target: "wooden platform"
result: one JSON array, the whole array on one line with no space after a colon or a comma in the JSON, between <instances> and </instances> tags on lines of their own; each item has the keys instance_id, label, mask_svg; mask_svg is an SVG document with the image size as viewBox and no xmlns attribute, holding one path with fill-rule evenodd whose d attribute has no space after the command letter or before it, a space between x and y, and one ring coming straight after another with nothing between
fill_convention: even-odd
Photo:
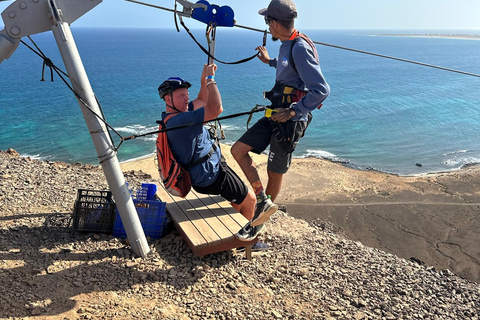
<instances>
[{"instance_id":1,"label":"wooden platform","mask_svg":"<svg viewBox=\"0 0 480 320\"><path fill-rule=\"evenodd\" d=\"M160 186L157 196L166 203L166 207L175 226L178 231L182 236L194 254L201 257L205 255L241 247L246 247L246 257L251 260L251 246L258 241L256 239L248 242L240 241L234 235L249 221L233 208L228 201L219 196L213 196L198 194L192 189L186 199L172 196L168 193Z\"/></svg>"}]
</instances>

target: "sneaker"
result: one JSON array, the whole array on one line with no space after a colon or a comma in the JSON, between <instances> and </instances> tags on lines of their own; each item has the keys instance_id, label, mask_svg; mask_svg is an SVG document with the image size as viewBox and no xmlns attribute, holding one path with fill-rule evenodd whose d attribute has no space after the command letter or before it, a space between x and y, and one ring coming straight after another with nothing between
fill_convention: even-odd
<instances>
[{"instance_id":1,"label":"sneaker","mask_svg":"<svg viewBox=\"0 0 480 320\"><path fill-rule=\"evenodd\" d=\"M251 222L248 222L246 225L235 234L235 237L241 241L250 241L254 239L265 230L265 227L262 223L262 225L255 226L251 226Z\"/></svg>"},{"instance_id":2,"label":"sneaker","mask_svg":"<svg viewBox=\"0 0 480 320\"><path fill-rule=\"evenodd\" d=\"M253 244L251 249L253 253L254 252L266 251L269 249L269 245L265 243L261 242L256 242L258 243ZM244 247L239 247L241 248L237 248L236 250L238 253L243 252L247 249Z\"/></svg>"},{"instance_id":3,"label":"sneaker","mask_svg":"<svg viewBox=\"0 0 480 320\"><path fill-rule=\"evenodd\" d=\"M278 209L278 205L273 203L270 198L269 196L267 199L262 200L262 201L257 203L253 219L252 218L251 224L252 226L256 226L264 224L265 222L269 220L270 216L275 213Z\"/></svg>"}]
</instances>

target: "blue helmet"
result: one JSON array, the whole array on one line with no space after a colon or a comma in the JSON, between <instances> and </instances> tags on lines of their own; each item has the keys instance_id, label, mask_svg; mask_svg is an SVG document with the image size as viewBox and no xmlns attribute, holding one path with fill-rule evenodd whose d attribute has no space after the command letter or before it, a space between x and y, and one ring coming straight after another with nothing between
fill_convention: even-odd
<instances>
[{"instance_id":1,"label":"blue helmet","mask_svg":"<svg viewBox=\"0 0 480 320\"><path fill-rule=\"evenodd\" d=\"M180 88L187 88L187 89L191 87L191 84L183 79L179 77L171 77L166 80L158 87L158 91L161 99L164 99L165 95L174 91Z\"/></svg>"}]
</instances>

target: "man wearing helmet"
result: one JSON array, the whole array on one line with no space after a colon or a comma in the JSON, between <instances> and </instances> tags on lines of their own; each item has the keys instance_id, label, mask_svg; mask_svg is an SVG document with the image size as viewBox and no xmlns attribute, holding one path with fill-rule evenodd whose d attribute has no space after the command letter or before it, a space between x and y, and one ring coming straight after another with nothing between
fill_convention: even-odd
<instances>
[{"instance_id":1,"label":"man wearing helmet","mask_svg":"<svg viewBox=\"0 0 480 320\"><path fill-rule=\"evenodd\" d=\"M166 111L161 114L167 128L193 123L200 123L187 127L168 131L167 135L170 148L176 160L190 172L193 189L199 193L220 195L230 202L234 208L250 221L253 217L256 200L254 194L226 163L221 154L221 150L216 140L201 123L215 118L223 112L221 97L214 78L217 65L205 65L202 73L200 90L196 99L189 101L189 93L190 83L178 77L167 78L158 88L160 98L164 100L166 105ZM258 228L247 234L236 235L240 240L247 241L254 239L262 229Z\"/></svg>"}]
</instances>

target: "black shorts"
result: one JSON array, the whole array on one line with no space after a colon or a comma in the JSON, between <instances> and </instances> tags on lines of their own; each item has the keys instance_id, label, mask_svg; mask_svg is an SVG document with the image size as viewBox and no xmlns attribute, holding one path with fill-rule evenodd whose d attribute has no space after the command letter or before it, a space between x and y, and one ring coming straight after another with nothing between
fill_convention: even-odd
<instances>
[{"instance_id":1,"label":"black shorts","mask_svg":"<svg viewBox=\"0 0 480 320\"><path fill-rule=\"evenodd\" d=\"M252 151L259 154L261 153L270 145L267 168L269 171L280 174L285 174L288 170L291 163L292 155L300 139L303 135L310 121L289 121L282 123L277 123L264 116L253 126L243 134L239 141L253 148Z\"/></svg>"},{"instance_id":2,"label":"black shorts","mask_svg":"<svg viewBox=\"0 0 480 320\"><path fill-rule=\"evenodd\" d=\"M220 173L218 177L215 182L208 186L204 187L192 186L194 190L198 192L203 194L220 195L228 201L237 204L241 204L245 199L248 193L248 188L242 180L238 176L229 166L225 164L220 164Z\"/></svg>"}]
</instances>

